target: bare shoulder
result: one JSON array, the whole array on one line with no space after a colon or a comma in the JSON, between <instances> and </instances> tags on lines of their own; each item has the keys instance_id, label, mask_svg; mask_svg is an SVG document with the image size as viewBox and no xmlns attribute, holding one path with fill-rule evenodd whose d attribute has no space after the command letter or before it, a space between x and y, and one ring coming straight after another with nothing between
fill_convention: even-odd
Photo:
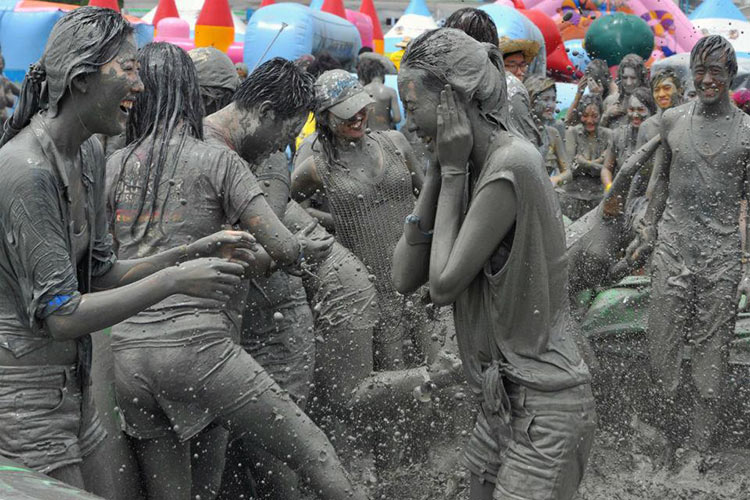
<instances>
[{"instance_id":1,"label":"bare shoulder","mask_svg":"<svg viewBox=\"0 0 750 500\"><path fill-rule=\"evenodd\" d=\"M678 122L683 120L690 115L693 108L693 103L689 102L669 109L664 111L661 118L661 126L665 131L670 129L675 126Z\"/></svg>"},{"instance_id":2,"label":"bare shoulder","mask_svg":"<svg viewBox=\"0 0 750 500\"><path fill-rule=\"evenodd\" d=\"M493 152L488 161L488 167L497 168L507 168L512 169L530 167L534 167L543 163L543 160L537 148L527 140L520 137L508 133L506 142Z\"/></svg>"},{"instance_id":3,"label":"bare shoulder","mask_svg":"<svg viewBox=\"0 0 750 500\"><path fill-rule=\"evenodd\" d=\"M400 131L396 130L389 130L384 132L388 138L390 138L396 147L403 153L411 152L412 147L406 138Z\"/></svg>"}]
</instances>

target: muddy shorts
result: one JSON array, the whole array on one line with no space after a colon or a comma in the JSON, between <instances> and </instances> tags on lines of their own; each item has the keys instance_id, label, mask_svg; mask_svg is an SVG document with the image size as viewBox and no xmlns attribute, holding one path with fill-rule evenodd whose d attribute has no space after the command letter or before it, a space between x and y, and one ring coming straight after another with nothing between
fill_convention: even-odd
<instances>
[{"instance_id":1,"label":"muddy shorts","mask_svg":"<svg viewBox=\"0 0 750 500\"><path fill-rule=\"evenodd\" d=\"M133 347L132 343L125 347L117 344L113 345L117 401L123 418L123 429L126 434L139 439L158 438L174 431L181 441L186 441L211 424L217 418L231 413L269 390L280 390L263 368L231 338L230 332L236 328L227 318L225 325L217 324L215 332L206 332L201 336L192 336L189 342L182 340L163 340L156 345ZM188 318L183 326L178 320L174 328L184 327L188 333L190 328Z\"/></svg>"},{"instance_id":2,"label":"muddy shorts","mask_svg":"<svg viewBox=\"0 0 750 500\"><path fill-rule=\"evenodd\" d=\"M46 473L62 467L79 463L105 439L106 433L100 421L93 402L92 390L88 387L83 391L74 366L51 366L17 367L2 366L0 370L0 454L40 472Z\"/></svg>"},{"instance_id":3,"label":"muddy shorts","mask_svg":"<svg viewBox=\"0 0 750 500\"><path fill-rule=\"evenodd\" d=\"M267 279L255 281L251 286L248 296L247 307L243 315L240 343L283 389L287 391L293 400L303 409L308 398L313 377L315 356L313 321L313 314L309 306L301 278L278 271Z\"/></svg>"},{"instance_id":4,"label":"muddy shorts","mask_svg":"<svg viewBox=\"0 0 750 500\"><path fill-rule=\"evenodd\" d=\"M596 429L596 414L590 385L586 384L555 392L540 392L511 383L505 380L504 384L509 398L511 409L508 433L497 433L490 424L484 410L479 412L476 424L465 452L465 462L471 473L479 477L481 481L488 481L495 484L494 496L495 500L567 500L573 498L582 479Z\"/></svg>"}]
</instances>

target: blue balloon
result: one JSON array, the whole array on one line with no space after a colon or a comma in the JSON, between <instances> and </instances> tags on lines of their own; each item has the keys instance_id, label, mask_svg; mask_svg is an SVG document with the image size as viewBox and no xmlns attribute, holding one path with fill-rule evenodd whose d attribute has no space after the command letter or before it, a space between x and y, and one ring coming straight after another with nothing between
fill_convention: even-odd
<instances>
[{"instance_id":1,"label":"blue balloon","mask_svg":"<svg viewBox=\"0 0 750 500\"><path fill-rule=\"evenodd\" d=\"M319 11L297 3L280 3L267 6L254 12L246 28L243 60L251 69L274 57L282 57L292 61L305 54L316 55L325 51L345 65L354 61L361 47L361 39L357 28L350 22L335 15ZM282 22L288 25L281 31Z\"/></svg>"},{"instance_id":2,"label":"blue balloon","mask_svg":"<svg viewBox=\"0 0 750 500\"><path fill-rule=\"evenodd\" d=\"M583 40L580 39L566 40L564 43L569 60L570 60L578 71L584 72L586 68L592 59L588 54L583 47Z\"/></svg>"},{"instance_id":3,"label":"blue balloon","mask_svg":"<svg viewBox=\"0 0 750 500\"><path fill-rule=\"evenodd\" d=\"M496 4L487 4L478 8L484 11L491 17L497 28L498 36L500 38L506 37L512 40L529 40L537 42L540 48L537 55L530 65L529 70L529 74L533 74L546 75L546 47L543 35L540 30L532 21L512 7Z\"/></svg>"}]
</instances>

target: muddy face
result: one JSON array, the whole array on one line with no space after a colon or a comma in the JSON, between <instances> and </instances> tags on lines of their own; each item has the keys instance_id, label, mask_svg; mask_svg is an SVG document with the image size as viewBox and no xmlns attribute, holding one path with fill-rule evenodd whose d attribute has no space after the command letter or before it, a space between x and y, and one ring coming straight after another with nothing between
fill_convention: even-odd
<instances>
[{"instance_id":1,"label":"muddy face","mask_svg":"<svg viewBox=\"0 0 750 500\"><path fill-rule=\"evenodd\" d=\"M692 68L693 83L699 100L706 105L711 105L716 103L728 96L728 88L730 81L730 76L727 67L726 57L715 51L706 55L702 60L697 60Z\"/></svg>"},{"instance_id":2,"label":"muddy face","mask_svg":"<svg viewBox=\"0 0 750 500\"><path fill-rule=\"evenodd\" d=\"M625 94L630 95L637 87L640 83L634 68L628 67L624 68L621 79L623 90Z\"/></svg>"},{"instance_id":3,"label":"muddy face","mask_svg":"<svg viewBox=\"0 0 750 500\"><path fill-rule=\"evenodd\" d=\"M255 162L261 161L276 152L282 151L295 140L307 119L306 112L286 118L280 118L274 112L260 118L255 113L247 112L239 119L240 126L246 133L237 150L246 161Z\"/></svg>"},{"instance_id":4,"label":"muddy face","mask_svg":"<svg viewBox=\"0 0 750 500\"><path fill-rule=\"evenodd\" d=\"M600 112L598 107L594 105L590 105L585 108L584 112L581 117L581 121L584 126L584 130L589 133L592 134L596 132L600 119Z\"/></svg>"},{"instance_id":5,"label":"muddy face","mask_svg":"<svg viewBox=\"0 0 750 500\"><path fill-rule=\"evenodd\" d=\"M550 121L554 119L556 104L556 91L554 87L551 87L538 95L535 99L533 105L533 111L536 116L544 121Z\"/></svg>"},{"instance_id":6,"label":"muddy face","mask_svg":"<svg viewBox=\"0 0 750 500\"><path fill-rule=\"evenodd\" d=\"M642 123L650 116L650 112L644 103L634 96L630 96L627 111L629 122L635 128L639 128Z\"/></svg>"},{"instance_id":7,"label":"muddy face","mask_svg":"<svg viewBox=\"0 0 750 500\"><path fill-rule=\"evenodd\" d=\"M399 93L401 97L406 114L406 126L408 131L416 135L425 142L431 142L437 135L437 107L440 101L439 94L426 88L423 82L424 73L408 68L402 68L398 76Z\"/></svg>"},{"instance_id":8,"label":"muddy face","mask_svg":"<svg viewBox=\"0 0 750 500\"><path fill-rule=\"evenodd\" d=\"M652 94L656 103L662 110L667 109L675 105L678 94L677 86L675 84L672 78L667 78L658 82L653 89Z\"/></svg>"},{"instance_id":9,"label":"muddy face","mask_svg":"<svg viewBox=\"0 0 750 500\"><path fill-rule=\"evenodd\" d=\"M143 84L138 73L137 50L134 36L130 35L124 42L114 59L101 67L99 71L87 77L87 86L86 99L91 101L91 106L81 118L85 121L86 127L93 133L99 133L110 136L118 135L124 131L127 120L134 103L136 94L143 91Z\"/></svg>"},{"instance_id":10,"label":"muddy face","mask_svg":"<svg viewBox=\"0 0 750 500\"><path fill-rule=\"evenodd\" d=\"M329 111L328 118L330 127L334 134L338 137L345 140L358 140L364 137L367 125L368 112L368 108L364 107L351 117L347 119L340 118Z\"/></svg>"}]
</instances>

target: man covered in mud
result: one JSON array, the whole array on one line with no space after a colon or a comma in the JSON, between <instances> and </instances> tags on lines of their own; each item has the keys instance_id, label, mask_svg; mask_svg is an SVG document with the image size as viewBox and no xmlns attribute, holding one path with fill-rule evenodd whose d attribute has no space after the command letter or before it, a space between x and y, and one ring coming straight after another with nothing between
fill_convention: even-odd
<instances>
[{"instance_id":1,"label":"man covered in mud","mask_svg":"<svg viewBox=\"0 0 750 500\"><path fill-rule=\"evenodd\" d=\"M740 201L747 198L747 166L749 159L750 119L730 102L729 86L737 71L737 59L731 44L721 36L708 36L700 40L691 51L690 66L698 100L664 112L661 118L661 146L657 154L652 181L654 188L647 212L645 226L631 247L633 260L643 257L654 246L652 261L652 286L648 325L648 344L651 367L657 382L668 395L673 396L679 386L685 343L691 348L692 381L695 385L694 408L687 410L691 416L691 434L687 447L700 453L708 451L718 424L718 415L723 405L728 367L728 344L734 333L737 291L748 294L750 287L746 257L741 260L739 223Z\"/></svg>"},{"instance_id":2,"label":"man covered in mud","mask_svg":"<svg viewBox=\"0 0 750 500\"><path fill-rule=\"evenodd\" d=\"M401 114L399 106L397 92L384 84L386 68L380 61L370 58L363 58L357 65L358 78L374 102L368 116L367 127L371 130L390 130L395 129L397 124L401 121Z\"/></svg>"}]
</instances>

